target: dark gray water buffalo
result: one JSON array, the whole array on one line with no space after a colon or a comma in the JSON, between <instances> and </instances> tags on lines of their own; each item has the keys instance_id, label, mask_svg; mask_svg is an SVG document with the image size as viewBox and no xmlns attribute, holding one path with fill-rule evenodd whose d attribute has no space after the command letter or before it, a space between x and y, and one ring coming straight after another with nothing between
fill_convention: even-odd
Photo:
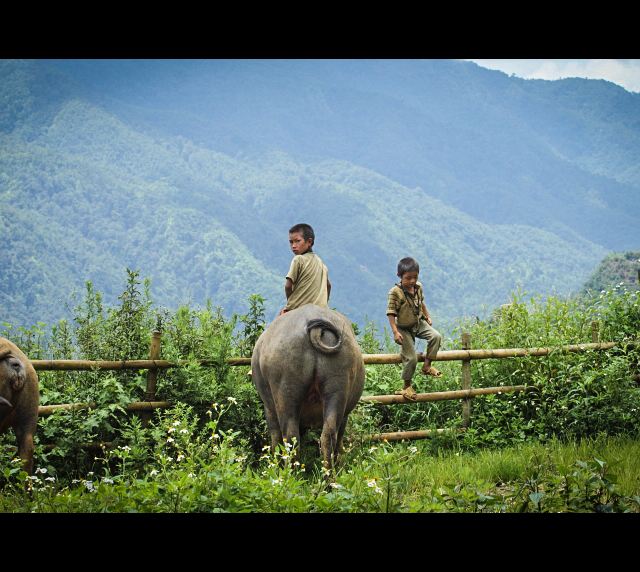
<instances>
[{"instance_id":1,"label":"dark gray water buffalo","mask_svg":"<svg viewBox=\"0 0 640 572\"><path fill-rule=\"evenodd\" d=\"M290 443L295 437L300 444L300 428L322 428L320 444L325 466L332 467L340 451L348 416L358 402L363 390L365 376L363 359L349 320L337 311L313 305L306 305L277 317L257 340L252 357L252 377L263 403L273 449L284 437Z\"/></svg>"},{"instance_id":2,"label":"dark gray water buffalo","mask_svg":"<svg viewBox=\"0 0 640 572\"><path fill-rule=\"evenodd\" d=\"M17 440L18 453L23 462L24 470L31 474L33 469L33 459L34 447L33 438L37 429L39 401L39 384L37 374L26 355L13 343L5 338L0 337L0 434L13 427Z\"/></svg>"}]
</instances>

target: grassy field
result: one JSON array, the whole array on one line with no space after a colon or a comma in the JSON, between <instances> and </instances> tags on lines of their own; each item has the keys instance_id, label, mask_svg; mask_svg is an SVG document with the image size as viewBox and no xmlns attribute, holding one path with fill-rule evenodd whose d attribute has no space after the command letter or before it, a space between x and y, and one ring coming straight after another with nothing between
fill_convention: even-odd
<instances>
[{"instance_id":1,"label":"grassy field","mask_svg":"<svg viewBox=\"0 0 640 572\"><path fill-rule=\"evenodd\" d=\"M350 414L344 459L335 474L325 474L319 462L317 435L308 432L297 457L285 446L272 453L264 449L268 437L262 404L245 368L230 368L226 358L249 355L265 323L261 296L250 296L248 314L227 319L218 307L180 308L174 313L154 307L135 272L131 271L119 306L104 309L101 297L88 282L85 300L78 306L73 323L62 321L47 332L44 325L15 330L5 324L7 334L33 359L142 359L148 355L150 331L162 327L162 358L188 361L186 366L165 371L158 379L157 397L174 405L154 412L147 426L126 411L126 405L145 397L146 371L40 372L41 405L92 401L94 409L60 411L39 420L36 441L36 472L31 477L20 471L13 434L0 435L0 513L52 513L137 512L154 513L398 513L639 512L640 364L640 292L615 289L591 296L568 299L526 300L519 294L489 320L461 324L460 331L470 331L474 348L542 347L591 342L594 322L603 340L617 342L610 350L497 360L476 360L471 364L473 387L527 385L528 391L473 399L471 425L462 433L461 407L458 401L439 401L394 406L362 403ZM367 366L365 394L386 395L401 387L400 366ZM446 431L425 440L392 444L366 439L372 433L436 428ZM446 391L461 387L459 364L441 364L445 375L437 380L415 379L418 391ZM388 337L381 339L371 323L361 331L353 325L364 354L396 351ZM459 348L454 338L447 340L447 349ZM197 365L203 358L213 363L210 368Z\"/></svg>"},{"instance_id":2,"label":"grassy field","mask_svg":"<svg viewBox=\"0 0 640 572\"><path fill-rule=\"evenodd\" d=\"M342 513L484 513L541 512L640 512L640 441L624 437L601 437L566 443L553 439L545 444L528 443L519 446L473 452L450 446L441 449L431 440L397 443L359 444L348 448L338 469L333 474L322 469L318 453L308 446L296 457L286 445L273 454L266 451L257 463L249 462L233 434L221 434L214 419L205 432L196 431L186 415L166 415L166 441L157 446L152 457L143 463L128 445L104 452L94 470L70 482L57 479L41 467L31 478L13 468L4 470L4 493L0 499L0 512L43 512L47 513L144 512L179 513L191 512Z\"/></svg>"},{"instance_id":3,"label":"grassy field","mask_svg":"<svg viewBox=\"0 0 640 572\"><path fill-rule=\"evenodd\" d=\"M608 438L602 437L568 444L553 440L545 444L528 443L517 447L482 450L476 453L459 451L433 455L421 455L419 445L418 450L396 475L393 505L400 510L436 511L447 510L470 512L482 511L493 512L535 511L610 510L607 506L615 495L635 500L630 503L629 510L638 511L640 499L640 441L624 438ZM417 445L405 445L408 451Z\"/></svg>"}]
</instances>

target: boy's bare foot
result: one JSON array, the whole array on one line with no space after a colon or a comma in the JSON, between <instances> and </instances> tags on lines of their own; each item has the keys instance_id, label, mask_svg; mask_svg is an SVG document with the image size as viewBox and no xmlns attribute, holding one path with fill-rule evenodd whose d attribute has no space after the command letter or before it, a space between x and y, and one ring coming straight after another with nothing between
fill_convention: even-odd
<instances>
[{"instance_id":1,"label":"boy's bare foot","mask_svg":"<svg viewBox=\"0 0 640 572\"><path fill-rule=\"evenodd\" d=\"M413 387L409 386L395 392L396 395L402 395L405 399L413 401L417 401L417 394Z\"/></svg>"},{"instance_id":2,"label":"boy's bare foot","mask_svg":"<svg viewBox=\"0 0 640 572\"><path fill-rule=\"evenodd\" d=\"M432 366L428 367L430 368L422 368L421 372L425 375L427 375L435 377L441 377L443 373Z\"/></svg>"}]
</instances>

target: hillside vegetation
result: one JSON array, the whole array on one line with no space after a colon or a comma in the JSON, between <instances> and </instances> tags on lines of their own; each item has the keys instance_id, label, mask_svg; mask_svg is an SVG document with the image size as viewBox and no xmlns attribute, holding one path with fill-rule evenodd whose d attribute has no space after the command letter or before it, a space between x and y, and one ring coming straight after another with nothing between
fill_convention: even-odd
<instances>
[{"instance_id":1,"label":"hillside vegetation","mask_svg":"<svg viewBox=\"0 0 640 572\"><path fill-rule=\"evenodd\" d=\"M290 261L286 230L295 222L309 222L317 231L316 251L327 263L333 285L331 304L362 326L368 319L383 326L386 293L394 282L397 259L410 254L419 260L429 308L443 331L465 316L485 316L517 287L531 294L553 295L577 292L611 248L633 248L638 242L638 181L630 157L635 156L637 96L601 82L525 82L463 62L397 61L51 61L0 62L0 233L5 255L0 262L0 321L14 325L52 324L70 315L89 280L114 304L124 270L131 267L150 279L154 301L171 310L183 304L221 306L227 316L240 311L250 293L263 295L269 320L284 303L283 281Z\"/></svg>"},{"instance_id":2,"label":"hillside vegetation","mask_svg":"<svg viewBox=\"0 0 640 572\"><path fill-rule=\"evenodd\" d=\"M585 285L585 290L599 292L624 285L628 290L640 289L640 250L620 253L612 253L606 256L604 260L600 263L592 275L587 281Z\"/></svg>"},{"instance_id":3,"label":"hillside vegetation","mask_svg":"<svg viewBox=\"0 0 640 572\"><path fill-rule=\"evenodd\" d=\"M156 399L170 401L170 409L155 409L147 426L134 414L125 412L126 405L145 397L145 371L40 371L41 404L94 403L93 409L61 410L40 418L36 442L36 473L30 479L20 469L12 435L0 435L0 511L70 512L639 512L637 440L640 428L638 375L640 371L640 293L618 288L592 296L570 299L524 300L515 293L508 308L490 320L460 324L460 330L470 331L473 348L553 346L591 341L592 322L597 320L602 339L618 342L611 350L471 362L473 388L525 385L528 391L480 396L472 400L471 425L463 432L460 400L388 405L361 402L349 417L343 461L334 474L322 472L316 430L305 433L294 458L289 445L270 454L262 405L244 366L230 367L225 358L251 354L253 343L266 323L261 300L257 295L246 302L244 314L227 319L215 308L194 309L184 305L172 313L156 307L136 272L130 272L117 306L105 305L100 293L89 286L71 321L58 323L49 332L44 328L0 330L15 340L31 359L68 358L116 360L147 357L152 328L162 329L162 358L187 361L187 365L160 372ZM400 365L367 365L364 394L389 394L402 385ZM461 388L461 368L458 362L441 362L442 378L415 377L419 392L455 390ZM372 433L445 428L431 439L403 444L369 441ZM374 324L356 332L363 352L398 351L392 340L377 338ZM460 345L457 338L446 340L450 348ZM213 363L209 368L198 365L201 358Z\"/></svg>"}]
</instances>

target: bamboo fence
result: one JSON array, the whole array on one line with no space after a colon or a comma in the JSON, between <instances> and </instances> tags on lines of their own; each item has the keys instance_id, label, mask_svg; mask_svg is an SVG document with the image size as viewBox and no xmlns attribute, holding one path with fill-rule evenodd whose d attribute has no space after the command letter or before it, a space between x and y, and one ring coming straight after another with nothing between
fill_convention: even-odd
<instances>
[{"instance_id":1,"label":"bamboo fence","mask_svg":"<svg viewBox=\"0 0 640 572\"><path fill-rule=\"evenodd\" d=\"M467 332L462 335L462 349L439 351L434 361L452 361L457 360L462 362L462 389L418 394L415 402L398 395L361 396L361 402L372 402L386 405L415 403L445 400L462 400L463 430L471 425L471 400L479 396L526 391L533 388L524 385L472 388L471 360L529 357L608 350L617 346L618 342L599 342L597 322L592 323L592 343L548 347L528 348L471 349L471 338ZM99 360L31 360L33 367L40 371L148 370L144 401L129 404L126 410L139 413L144 424L148 423L152 409L171 407L171 402L156 400L156 384L159 370L193 365L194 361L171 361L159 359L161 351L161 333L153 332L148 359L115 361ZM368 437L373 440L385 440L390 441L423 438L447 431L441 428L434 431L411 431L374 434ZM96 408L96 403L75 403L40 406L39 416L51 415L57 411ZM363 354L364 365L401 364L400 354ZM225 360L229 366L250 366L250 357L233 357ZM197 364L203 367L210 367L218 364L212 360L198 360ZM425 361L424 353L419 353L417 361Z\"/></svg>"}]
</instances>

